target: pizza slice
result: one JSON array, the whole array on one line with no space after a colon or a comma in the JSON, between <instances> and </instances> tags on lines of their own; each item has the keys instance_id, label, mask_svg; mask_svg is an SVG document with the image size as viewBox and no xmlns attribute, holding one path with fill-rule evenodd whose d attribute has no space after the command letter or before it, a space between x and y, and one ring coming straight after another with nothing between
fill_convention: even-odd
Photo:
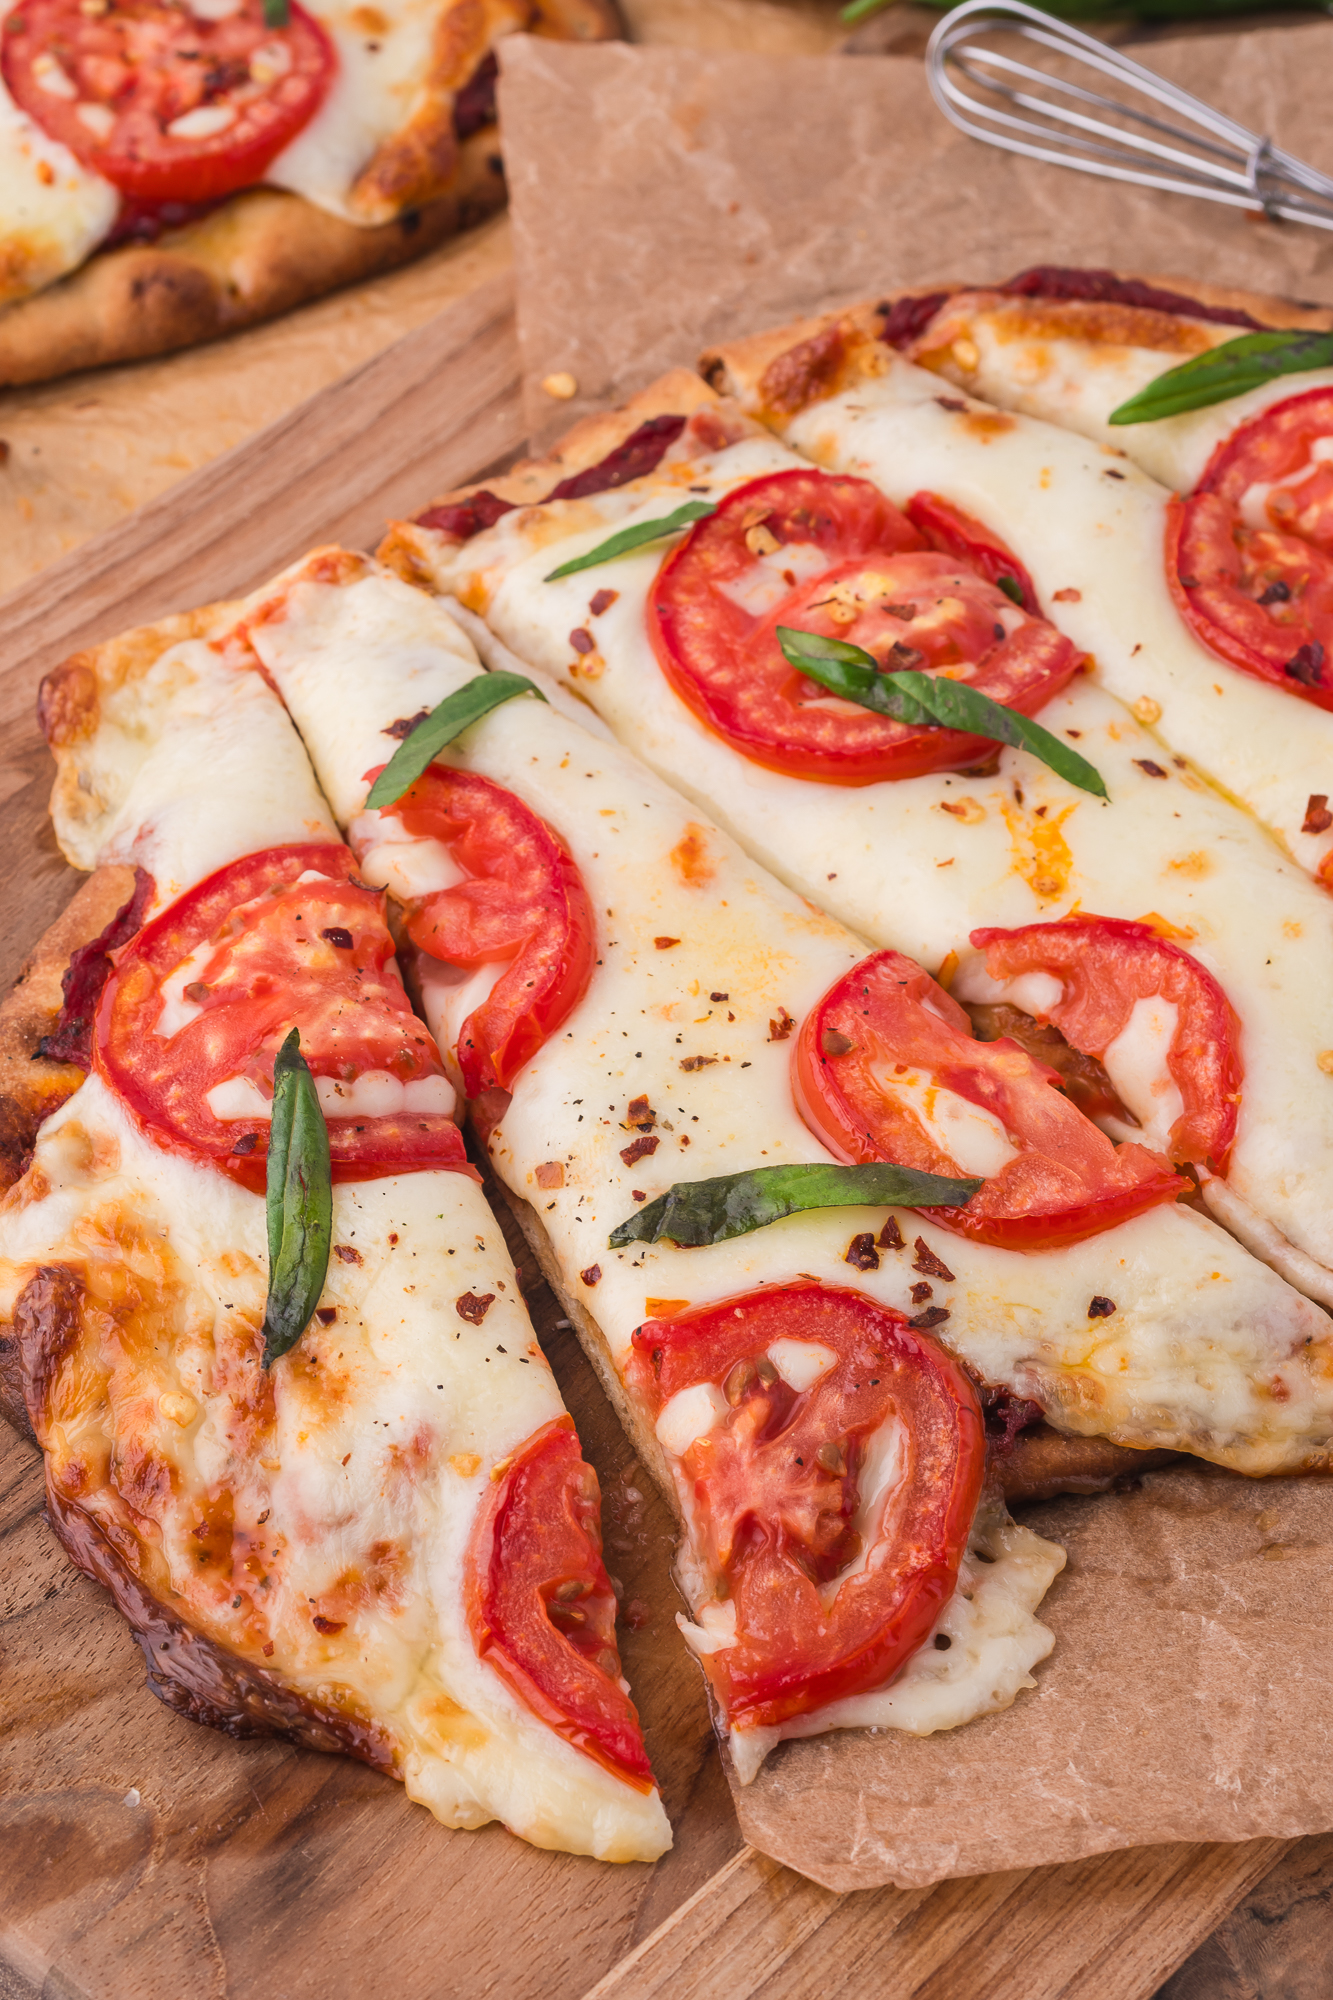
<instances>
[{"instance_id":1,"label":"pizza slice","mask_svg":"<svg viewBox=\"0 0 1333 2000\"><path fill-rule=\"evenodd\" d=\"M0 35L0 385L35 382L79 368L165 353L265 319L339 286L401 265L503 204L504 188L494 104L497 42L516 31L592 40L620 32L614 0L310 0L200 0L192 7L156 0L28 0L5 10Z\"/></svg>"},{"instance_id":2,"label":"pizza slice","mask_svg":"<svg viewBox=\"0 0 1333 2000\"><path fill-rule=\"evenodd\" d=\"M44 683L43 715L59 768L52 815L69 858L131 873L137 885L119 944L84 958L56 1031L66 1064L87 1074L37 1131L30 1165L0 1206L5 1372L45 1453L49 1516L72 1559L111 1592L143 1647L154 1692L180 1713L243 1737L267 1731L369 1761L451 1827L499 1820L533 1843L614 1860L655 1859L671 1840L615 1645L615 1600L601 1557L598 1488L530 1324L501 1234L466 1158L445 1066L404 993L380 894L366 886L336 832L300 742L223 606L77 655Z\"/></svg>"},{"instance_id":3,"label":"pizza slice","mask_svg":"<svg viewBox=\"0 0 1333 2000\"><path fill-rule=\"evenodd\" d=\"M782 1737L859 1724L927 1733L1010 1703L1051 1641L1034 1615L1061 1555L1010 1523L981 1483L979 1409L990 1406L1003 1483L1007 1440L1040 1410L1067 1434L1186 1449L1250 1472L1324 1463L1330 1418L1327 1318L1202 1215L1175 1204L1176 1180L1146 1149L1114 1148L1014 1045L977 1043L956 1003L916 964L864 942L775 881L656 775L540 696L546 684L476 672L445 609L374 566L320 553L268 585L243 611L239 628L288 704L364 872L399 900L427 1018L469 1096L474 1123L637 1448L681 1517L685 1636L704 1662L743 1782ZM881 1147L844 1179L834 1102L856 1084L817 1075L872 1004L875 1060L914 1073L916 1119L864 1094L859 1109ZM998 1088L1015 1140L1010 1148L986 1106Z\"/></svg>"},{"instance_id":4,"label":"pizza slice","mask_svg":"<svg viewBox=\"0 0 1333 2000\"><path fill-rule=\"evenodd\" d=\"M777 875L867 939L942 972L984 1036L1007 1035L1062 1072L1067 1088L1115 1140L1143 1145L1190 1173L1210 1211L1302 1291L1333 1304L1333 1239L1327 1163L1333 1143L1333 1057L1321 998L1333 976L1325 892L1282 855L1265 831L1162 744L1089 674L1028 569L995 533L930 488L908 495L904 511L864 476L828 474L760 432L684 375L664 379L550 461L529 466L506 488L444 501L392 535L384 550L406 574L455 593L509 649L581 694L624 743L695 800ZM895 672L934 671L987 695L1008 718L1031 716L1085 767L1073 778L1033 755L932 721L903 722L854 702L792 666L792 634L855 650ZM600 553L637 522L659 524L637 551ZM663 529L681 504L704 515L690 525ZM609 465L631 466L626 483L599 486ZM567 469L578 451L603 457L582 471ZM659 462L645 469L643 438L653 438Z\"/></svg>"},{"instance_id":5,"label":"pizza slice","mask_svg":"<svg viewBox=\"0 0 1333 2000\"><path fill-rule=\"evenodd\" d=\"M1153 293L1153 306L1133 303L1146 287L1105 272L1073 270L1023 273L1019 293L964 293L944 299L927 317L921 304L889 307L923 320L897 344L910 360L965 384L992 404L1045 417L1125 453L1180 496L1169 508L1165 555L1168 581L1185 624L1212 654L1271 689L1326 710L1333 708L1333 635L1329 457L1333 447L1333 314L1257 295L1228 294L1224 305L1203 286ZM1303 832L1319 835L1331 825L1325 793L1309 797Z\"/></svg>"}]
</instances>

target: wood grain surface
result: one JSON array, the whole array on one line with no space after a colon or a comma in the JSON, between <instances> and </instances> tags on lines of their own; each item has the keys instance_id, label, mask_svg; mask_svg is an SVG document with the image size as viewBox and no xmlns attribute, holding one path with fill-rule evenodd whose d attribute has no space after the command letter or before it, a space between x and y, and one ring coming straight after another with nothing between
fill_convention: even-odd
<instances>
[{"instance_id":1,"label":"wood grain surface","mask_svg":"<svg viewBox=\"0 0 1333 2000\"><path fill-rule=\"evenodd\" d=\"M444 1831L388 1780L353 1764L271 1743L236 1744L170 1715L146 1693L139 1654L106 1598L69 1566L46 1526L37 1452L0 1425L0 2000L353 2000L387 1985L397 2000L653 2000L837 2000L870 1991L900 2000L1150 2000L1314 2000L1328 1994L1333 1839L1133 1850L1062 1868L839 1896L794 1876L741 1843L711 1738L701 1683L674 1630L668 1522L553 1301L533 1275L528 1304L606 1495L608 1558L630 1608L623 1648L676 1834L675 1849L657 1865L614 1868L527 1848L496 1826L471 1834ZM39 672L71 649L163 611L243 588L320 539L372 544L384 516L491 466L519 445L517 358L503 280L459 305L0 604L0 828L10 867L0 926L0 981L76 886L44 822L51 769L31 716Z\"/></svg>"}]
</instances>

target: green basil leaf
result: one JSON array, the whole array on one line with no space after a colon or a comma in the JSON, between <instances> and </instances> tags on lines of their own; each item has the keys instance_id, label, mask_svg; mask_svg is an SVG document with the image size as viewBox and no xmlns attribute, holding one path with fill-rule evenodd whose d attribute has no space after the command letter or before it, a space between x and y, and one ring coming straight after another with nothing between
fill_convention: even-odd
<instances>
[{"instance_id":1,"label":"green basil leaf","mask_svg":"<svg viewBox=\"0 0 1333 2000\"><path fill-rule=\"evenodd\" d=\"M267 1160L267 1223L270 1275L262 1330L264 1338L263 1366L267 1369L299 1340L313 1316L327 1273L332 1237L332 1185L328 1134L314 1079L299 1049L299 1030L293 1027L275 1059L272 1119Z\"/></svg>"},{"instance_id":2,"label":"green basil leaf","mask_svg":"<svg viewBox=\"0 0 1333 2000\"><path fill-rule=\"evenodd\" d=\"M613 1249L635 1242L669 1240L680 1247L700 1247L723 1242L766 1226L792 1213L835 1207L924 1207L965 1205L985 1184L981 1179L943 1177L891 1164L856 1166L803 1164L767 1167L696 1182L680 1183L617 1226L608 1240Z\"/></svg>"},{"instance_id":3,"label":"green basil leaf","mask_svg":"<svg viewBox=\"0 0 1333 2000\"><path fill-rule=\"evenodd\" d=\"M1095 767L1045 729L1014 710L1001 706L970 684L912 670L883 674L873 656L854 644L786 627L777 627L777 637L784 656L791 665L832 692L884 716L917 727L942 726L1026 750L1068 782L1096 796L1107 798L1106 788Z\"/></svg>"},{"instance_id":4,"label":"green basil leaf","mask_svg":"<svg viewBox=\"0 0 1333 2000\"><path fill-rule=\"evenodd\" d=\"M374 783L365 803L371 809L393 804L422 775L439 751L494 708L521 694L531 693L544 702L546 698L526 676L501 671L481 674L451 694L423 719L400 745Z\"/></svg>"},{"instance_id":5,"label":"green basil leaf","mask_svg":"<svg viewBox=\"0 0 1333 2000\"><path fill-rule=\"evenodd\" d=\"M1024 602L1023 590L1016 577L1002 573L995 579L998 588L1014 603L1022 609Z\"/></svg>"},{"instance_id":6,"label":"green basil leaf","mask_svg":"<svg viewBox=\"0 0 1333 2000\"><path fill-rule=\"evenodd\" d=\"M263 17L265 27L273 29L281 29L290 26L290 12L288 0L263 0Z\"/></svg>"},{"instance_id":7,"label":"green basil leaf","mask_svg":"<svg viewBox=\"0 0 1333 2000\"><path fill-rule=\"evenodd\" d=\"M715 503L692 501L684 504L669 515L632 525L615 533L588 552L561 565L546 576L545 581L554 581L601 564L644 545L671 535L699 520L709 517L716 511Z\"/></svg>"},{"instance_id":8,"label":"green basil leaf","mask_svg":"<svg viewBox=\"0 0 1333 2000\"><path fill-rule=\"evenodd\" d=\"M1113 411L1108 420L1112 425L1131 425L1159 420L1223 402L1284 375L1333 366L1333 333L1275 329L1244 334L1163 373Z\"/></svg>"}]
</instances>

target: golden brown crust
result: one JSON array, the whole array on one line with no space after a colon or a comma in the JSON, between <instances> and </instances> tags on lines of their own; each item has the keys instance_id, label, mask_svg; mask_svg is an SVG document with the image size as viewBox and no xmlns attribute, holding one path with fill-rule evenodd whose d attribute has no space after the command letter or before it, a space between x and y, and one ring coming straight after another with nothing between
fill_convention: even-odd
<instances>
[{"instance_id":1,"label":"golden brown crust","mask_svg":"<svg viewBox=\"0 0 1333 2000\"><path fill-rule=\"evenodd\" d=\"M725 410L721 400L695 371L680 367L666 373L622 405L582 418L541 457L520 461L504 474L452 490L430 501L430 508L455 504L483 491L517 506L539 505L562 480L599 464L650 417L664 415L692 416L705 409ZM376 557L410 583L429 589L433 586L426 548L429 535L410 522L391 522ZM738 435L752 425L736 411L727 410L726 419Z\"/></svg>"},{"instance_id":2,"label":"golden brown crust","mask_svg":"<svg viewBox=\"0 0 1333 2000\"><path fill-rule=\"evenodd\" d=\"M25 1169L39 1126L83 1081L83 1071L73 1065L38 1056L38 1043L54 1028L62 1003L61 981L74 949L98 937L133 893L135 876L131 867L102 866L83 883L62 915L40 938L0 1006L0 1193L16 1183Z\"/></svg>"},{"instance_id":3,"label":"golden brown crust","mask_svg":"<svg viewBox=\"0 0 1333 2000\"><path fill-rule=\"evenodd\" d=\"M811 402L838 391L855 372L873 369L884 355L878 340L884 307L941 293L979 295L998 300L1002 296L970 283L942 280L907 288L834 311L802 319L705 350L699 361L700 372L715 389L780 418L791 416ZM1193 299L1203 305L1247 314L1266 326L1321 330L1333 329L1333 308L1161 274L1117 272L1113 275ZM1126 338L1147 322L1164 321L1170 317L1144 308L1101 306L1110 332L1113 318ZM1047 318L1065 308L1046 300L1003 295L1006 304Z\"/></svg>"},{"instance_id":4,"label":"golden brown crust","mask_svg":"<svg viewBox=\"0 0 1333 2000\"><path fill-rule=\"evenodd\" d=\"M150 245L126 245L94 256L88 264L50 288L0 311L0 387L31 384L81 369L155 356L209 340L271 318L336 289L403 265L504 204L497 130L490 125L463 142L454 186L426 207L377 228L364 228L328 214L293 194L263 189L240 195L211 215Z\"/></svg>"}]
</instances>

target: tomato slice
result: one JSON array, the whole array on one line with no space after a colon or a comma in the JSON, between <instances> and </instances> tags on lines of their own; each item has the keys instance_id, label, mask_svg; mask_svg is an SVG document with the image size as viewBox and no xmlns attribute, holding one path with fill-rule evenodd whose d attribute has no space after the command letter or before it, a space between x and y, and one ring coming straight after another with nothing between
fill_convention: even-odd
<instances>
[{"instance_id":1,"label":"tomato slice","mask_svg":"<svg viewBox=\"0 0 1333 2000\"><path fill-rule=\"evenodd\" d=\"M802 1026L794 1051L794 1085L805 1122L843 1162L891 1162L944 1175L981 1175L986 1183L965 1208L932 1208L929 1219L976 1240L1014 1248L1035 1248L1084 1239L1170 1199L1187 1186L1161 1157L1132 1142L1117 1147L1060 1092L1058 1075L1009 1040L977 1041L962 1008L911 959L886 949L860 962L832 987Z\"/></svg>"},{"instance_id":2,"label":"tomato slice","mask_svg":"<svg viewBox=\"0 0 1333 2000\"><path fill-rule=\"evenodd\" d=\"M933 549L964 562L988 582L998 586L1002 577L1014 588L1004 593L1012 599L1014 589L1023 608L1035 617L1042 616L1034 584L1028 572L1004 543L978 520L939 495L923 491L908 499L903 511Z\"/></svg>"},{"instance_id":3,"label":"tomato slice","mask_svg":"<svg viewBox=\"0 0 1333 2000\"><path fill-rule=\"evenodd\" d=\"M277 848L233 862L182 896L123 948L101 998L94 1030L94 1066L159 1146L209 1162L256 1193L264 1191L268 1135L264 1100L271 1101L274 1056L292 1026L300 1027L302 1052L321 1085L335 1182L446 1168L472 1173L457 1125L442 1108L452 1096L435 1044L411 1011L395 966L381 895L355 880L351 852L331 843ZM217 1110L208 1100L221 1087Z\"/></svg>"},{"instance_id":4,"label":"tomato slice","mask_svg":"<svg viewBox=\"0 0 1333 2000\"><path fill-rule=\"evenodd\" d=\"M981 1489L985 1426L975 1388L960 1367L901 1314L854 1292L810 1281L753 1292L638 1328L625 1379L657 1418L681 1392L693 1392L702 1433L673 1459L703 1568L714 1581L719 1608L735 1604L735 1637L703 1660L734 1727L767 1726L889 1682L926 1639L954 1586ZM825 1370L807 1387L793 1388L782 1370L806 1382L812 1351Z\"/></svg>"},{"instance_id":5,"label":"tomato slice","mask_svg":"<svg viewBox=\"0 0 1333 2000\"><path fill-rule=\"evenodd\" d=\"M1143 1075L1138 1096L1156 1116L1140 1117L1140 1125L1164 1127L1161 1148L1175 1161L1206 1164L1223 1174L1236 1129L1242 1072L1238 1049L1240 1026L1220 984L1196 959L1144 923L1082 915L1013 929L983 928L971 933L971 945L985 952L987 972L994 981L1007 983L1037 972L1056 984L1054 990L1033 1000L1031 981L1014 998L1040 1021L1050 1020L1074 1048L1105 1063L1123 1102L1136 1095L1131 1081L1121 1082L1117 1045L1127 1066L1156 1057L1156 1076Z\"/></svg>"},{"instance_id":6,"label":"tomato slice","mask_svg":"<svg viewBox=\"0 0 1333 2000\"><path fill-rule=\"evenodd\" d=\"M1171 502L1166 545L1167 575L1178 606L1197 638L1236 667L1326 709L1333 708L1333 390L1320 387L1273 405L1218 446L1192 495Z\"/></svg>"},{"instance_id":7,"label":"tomato slice","mask_svg":"<svg viewBox=\"0 0 1333 2000\"><path fill-rule=\"evenodd\" d=\"M337 67L336 51L322 26L294 0L288 0L288 25L278 29L265 26L263 0L241 0L235 10L213 19L161 0L112 0L98 8L82 0L24 0L6 18L0 48L0 67L11 95L44 131L137 203L207 203L259 182L270 164L312 118L328 92Z\"/></svg>"},{"instance_id":8,"label":"tomato slice","mask_svg":"<svg viewBox=\"0 0 1333 2000\"><path fill-rule=\"evenodd\" d=\"M508 959L487 998L463 1022L456 1052L469 1099L489 1089L508 1090L518 1072L560 1026L586 991L595 960L595 929L589 902L577 867L559 836L515 795L480 775L433 764L392 809L409 835L442 841L468 879L407 906L407 929L414 943L429 956L463 966Z\"/></svg>"},{"instance_id":9,"label":"tomato slice","mask_svg":"<svg viewBox=\"0 0 1333 2000\"><path fill-rule=\"evenodd\" d=\"M655 1787L636 1711L624 1686L615 1635L616 1600L602 1560L599 1486L594 1470L584 1462L572 1421L567 1415L548 1423L523 1445L485 1499L466 1553L466 1587L469 1628L478 1654L489 1661L513 1692L554 1730L608 1770L645 1793Z\"/></svg>"},{"instance_id":10,"label":"tomato slice","mask_svg":"<svg viewBox=\"0 0 1333 2000\"><path fill-rule=\"evenodd\" d=\"M1055 628L1015 603L993 582L1003 546L967 517L930 495L916 496L924 533L867 481L796 468L754 480L731 492L664 562L650 600L649 627L663 674L693 713L753 762L799 777L859 785L966 765L991 756L993 745L959 732L900 724L832 695L787 665L775 634L780 624L847 640L873 653L885 671L915 668L966 679L997 702L1031 715L1069 681L1081 656ZM1004 551L1004 568L1032 588L1023 571ZM928 539L950 545L945 554Z\"/></svg>"}]
</instances>

